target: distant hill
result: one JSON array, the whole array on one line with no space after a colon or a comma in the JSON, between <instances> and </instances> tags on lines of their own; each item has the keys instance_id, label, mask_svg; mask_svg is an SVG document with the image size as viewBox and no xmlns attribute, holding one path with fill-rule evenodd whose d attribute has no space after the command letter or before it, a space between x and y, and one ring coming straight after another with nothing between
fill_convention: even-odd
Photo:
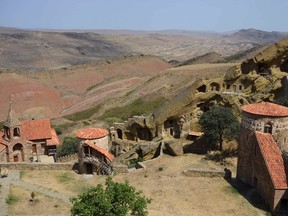
<instances>
[{"instance_id":1,"label":"distant hill","mask_svg":"<svg viewBox=\"0 0 288 216\"><path fill-rule=\"evenodd\" d=\"M202 62L213 62L216 57L215 52L224 58L260 46L270 44L287 35L287 33L275 32L268 32L252 29L243 30L233 33L221 33L173 30L153 31L105 30L30 30L0 27L0 69L37 71L42 70L50 70L67 67L74 65L94 63L101 60L110 60L121 56L142 55L155 55L167 61L175 60L175 62L182 62L188 59L193 59L198 56L204 56ZM195 62L201 62L199 59Z\"/></svg>"},{"instance_id":2,"label":"distant hill","mask_svg":"<svg viewBox=\"0 0 288 216\"><path fill-rule=\"evenodd\" d=\"M210 52L212 53L207 53L203 55L195 57L196 58L189 59L179 64L178 66L183 66L187 65L196 64L213 63L223 62L226 60L220 54L215 52Z\"/></svg>"},{"instance_id":3,"label":"distant hill","mask_svg":"<svg viewBox=\"0 0 288 216\"><path fill-rule=\"evenodd\" d=\"M270 32L263 31L251 28L249 29L242 29L237 32L236 32L233 34L226 37L242 40L244 39L253 42L254 42L260 45L261 44L270 44L275 42L283 38L288 35L288 33L282 32L278 32L274 31Z\"/></svg>"},{"instance_id":4,"label":"distant hill","mask_svg":"<svg viewBox=\"0 0 288 216\"><path fill-rule=\"evenodd\" d=\"M224 57L218 53L213 52L211 53L207 53L203 55L195 57L191 59L186 60L182 62L174 60L175 61L169 61L169 63L177 67L182 66L196 64L218 63L240 62L253 57L257 54L263 50L268 46L264 46L256 45L255 46L246 50L242 51L239 52L230 56Z\"/></svg>"},{"instance_id":5,"label":"distant hill","mask_svg":"<svg viewBox=\"0 0 288 216\"><path fill-rule=\"evenodd\" d=\"M264 46L256 45L256 46L244 51L240 51L240 52L233 55L229 56L225 58L225 62L239 62L248 59L252 58L257 54L259 53L267 47L268 46Z\"/></svg>"}]
</instances>

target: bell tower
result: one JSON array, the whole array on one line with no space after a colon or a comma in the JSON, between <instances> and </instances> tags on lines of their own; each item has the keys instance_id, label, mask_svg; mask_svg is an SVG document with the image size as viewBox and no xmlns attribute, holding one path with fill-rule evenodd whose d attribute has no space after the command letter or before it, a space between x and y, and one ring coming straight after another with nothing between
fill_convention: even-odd
<instances>
[{"instance_id":1,"label":"bell tower","mask_svg":"<svg viewBox=\"0 0 288 216\"><path fill-rule=\"evenodd\" d=\"M12 103L11 98L9 104L9 109L7 118L3 125L4 133L4 137L7 141L11 141L15 139L20 138L21 134L21 124L18 118L17 118L15 113L12 108Z\"/></svg>"}]
</instances>

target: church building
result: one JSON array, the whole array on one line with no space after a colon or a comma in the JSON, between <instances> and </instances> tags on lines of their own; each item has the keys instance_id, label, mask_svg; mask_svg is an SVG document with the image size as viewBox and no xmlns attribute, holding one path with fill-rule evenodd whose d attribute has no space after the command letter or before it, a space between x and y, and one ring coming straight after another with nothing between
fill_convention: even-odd
<instances>
[{"instance_id":1,"label":"church building","mask_svg":"<svg viewBox=\"0 0 288 216\"><path fill-rule=\"evenodd\" d=\"M16 116L14 110L13 112L11 101L10 103L9 112L6 120L0 133L0 162L28 162L39 161L39 156L44 155L53 155L56 151L56 147L60 145L58 137L55 130L51 128L51 124L49 119L34 120L30 120L20 121Z\"/></svg>"}]
</instances>

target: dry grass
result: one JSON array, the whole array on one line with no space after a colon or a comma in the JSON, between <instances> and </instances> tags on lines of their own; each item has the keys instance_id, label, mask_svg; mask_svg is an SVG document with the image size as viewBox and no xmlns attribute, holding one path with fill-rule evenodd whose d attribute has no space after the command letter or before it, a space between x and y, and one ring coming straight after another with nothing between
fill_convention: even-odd
<instances>
[{"instance_id":1,"label":"dry grass","mask_svg":"<svg viewBox=\"0 0 288 216\"><path fill-rule=\"evenodd\" d=\"M39 193L35 193L35 197L33 201L30 201L32 191L27 190L21 187L14 186L10 186L10 196L15 197L17 197L17 200L9 205L8 212L9 215L17 216L18 215L43 215L48 216L63 215L69 215L70 211L71 205L62 201L54 199Z\"/></svg>"},{"instance_id":2,"label":"dry grass","mask_svg":"<svg viewBox=\"0 0 288 216\"><path fill-rule=\"evenodd\" d=\"M164 156L154 161L147 163L148 169L124 175L117 175L112 178L116 181L121 182L128 180L131 185L135 186L138 190L142 190L147 197L152 198L152 203L148 206L149 212L149 216L164 216L181 215L185 216L196 215L209 215L218 216L229 215L249 216L264 215L266 213L254 207L226 181L220 178L194 178L181 175L181 171L190 168L197 168L221 169L225 168L209 160L205 160L203 156L191 154L187 154L179 157ZM50 171L45 172L41 171L26 171L23 176L22 180L43 186L68 195L75 195L85 190L90 186L95 186L99 183L105 183L105 177L99 176L92 176L78 175L72 172ZM232 167L232 171L235 171L235 167Z\"/></svg>"}]
</instances>

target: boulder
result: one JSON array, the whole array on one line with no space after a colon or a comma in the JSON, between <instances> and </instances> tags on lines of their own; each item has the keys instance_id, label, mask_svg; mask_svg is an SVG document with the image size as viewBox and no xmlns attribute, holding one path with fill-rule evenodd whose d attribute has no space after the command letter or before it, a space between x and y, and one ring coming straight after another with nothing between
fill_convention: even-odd
<instances>
[{"instance_id":1,"label":"boulder","mask_svg":"<svg viewBox=\"0 0 288 216\"><path fill-rule=\"evenodd\" d=\"M165 146L170 155L175 156L179 156L183 155L184 151L183 153L183 146L181 142L176 140L166 141L165 143Z\"/></svg>"}]
</instances>

